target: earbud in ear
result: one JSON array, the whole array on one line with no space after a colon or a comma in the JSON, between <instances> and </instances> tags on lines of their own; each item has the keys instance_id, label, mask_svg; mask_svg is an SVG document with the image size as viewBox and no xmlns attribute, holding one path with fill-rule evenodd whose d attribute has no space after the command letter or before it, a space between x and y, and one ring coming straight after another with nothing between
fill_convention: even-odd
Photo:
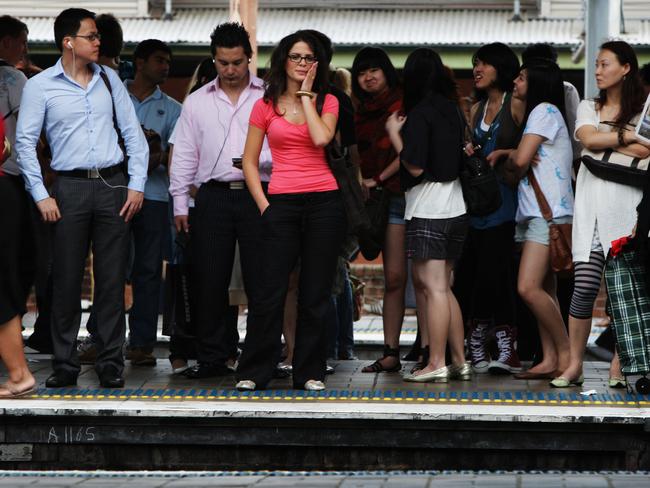
<instances>
[{"instance_id":1,"label":"earbud in ear","mask_svg":"<svg viewBox=\"0 0 650 488\"><path fill-rule=\"evenodd\" d=\"M67 41L67 44L68 48L72 49L73 45L72 47L71 41Z\"/></svg>"}]
</instances>

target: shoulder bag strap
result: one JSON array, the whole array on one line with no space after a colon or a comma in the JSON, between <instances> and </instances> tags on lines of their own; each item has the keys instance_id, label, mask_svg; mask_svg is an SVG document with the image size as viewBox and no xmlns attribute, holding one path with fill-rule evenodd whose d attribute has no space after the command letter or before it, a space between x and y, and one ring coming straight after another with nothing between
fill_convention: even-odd
<instances>
[{"instance_id":1,"label":"shoulder bag strap","mask_svg":"<svg viewBox=\"0 0 650 488\"><path fill-rule=\"evenodd\" d=\"M548 202L543 193L536 178L532 169L532 167L528 172L527 176L529 182L533 188L539 206L543 217L546 221L551 222L553 218L553 214Z\"/></svg>"},{"instance_id":2,"label":"shoulder bag strap","mask_svg":"<svg viewBox=\"0 0 650 488\"><path fill-rule=\"evenodd\" d=\"M107 75L102 66L100 66L100 76L105 84L108 90L111 97L113 121L114 128L117 134L118 140L118 144L126 151L126 148L122 134L117 120L116 111L111 84L109 79ZM127 156L125 152L125 157Z\"/></svg>"}]
</instances>

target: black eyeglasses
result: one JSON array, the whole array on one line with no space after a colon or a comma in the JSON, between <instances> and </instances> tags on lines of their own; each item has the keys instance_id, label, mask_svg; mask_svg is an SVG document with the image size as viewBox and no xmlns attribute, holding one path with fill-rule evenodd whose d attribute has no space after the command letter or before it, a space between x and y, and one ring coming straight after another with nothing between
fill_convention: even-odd
<instances>
[{"instance_id":1,"label":"black eyeglasses","mask_svg":"<svg viewBox=\"0 0 650 488\"><path fill-rule=\"evenodd\" d=\"M101 40L101 34L97 33L92 33L94 34L84 35L74 35L70 37L79 37L84 38L91 42L93 42L96 40Z\"/></svg>"},{"instance_id":2,"label":"black eyeglasses","mask_svg":"<svg viewBox=\"0 0 650 488\"><path fill-rule=\"evenodd\" d=\"M302 60L304 60L306 64L310 65L315 63L317 60L316 56L308 55L303 56L297 53L293 53L288 55L288 59L292 62L296 64L300 64Z\"/></svg>"}]
</instances>

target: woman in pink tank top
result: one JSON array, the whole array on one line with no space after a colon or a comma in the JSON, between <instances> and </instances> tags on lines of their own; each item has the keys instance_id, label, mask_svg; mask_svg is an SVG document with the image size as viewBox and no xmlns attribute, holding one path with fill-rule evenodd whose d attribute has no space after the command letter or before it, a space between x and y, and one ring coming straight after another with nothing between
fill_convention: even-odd
<instances>
[{"instance_id":1,"label":"woman in pink tank top","mask_svg":"<svg viewBox=\"0 0 650 488\"><path fill-rule=\"evenodd\" d=\"M345 234L346 220L343 204L336 181L328 165L324 148L334 138L338 114L338 100L327 92L327 66L318 62L325 59L323 48L315 37L307 32L299 31L284 38L272 54L265 95L253 108L243 158L243 169L247 185L262 215L262 223L264 265L260 271L262 293L249 306L246 341L237 374L239 390L264 389L271 378L279 357L284 303L290 273L300 259L297 324L293 362L293 386L298 389L323 390L326 362L327 333L325 319L330 300L338 254ZM260 182L258 161L264 137L268 138L273 160L273 168L267 195Z\"/></svg>"}]
</instances>

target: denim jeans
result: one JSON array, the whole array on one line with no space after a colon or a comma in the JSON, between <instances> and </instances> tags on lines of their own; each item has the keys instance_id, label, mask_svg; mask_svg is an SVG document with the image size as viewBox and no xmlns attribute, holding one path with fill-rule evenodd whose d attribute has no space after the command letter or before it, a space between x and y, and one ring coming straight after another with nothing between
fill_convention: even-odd
<instances>
[{"instance_id":1,"label":"denim jeans","mask_svg":"<svg viewBox=\"0 0 650 488\"><path fill-rule=\"evenodd\" d=\"M141 211L133 218L132 229L135 252L131 278L133 290L133 303L129 316L129 347L151 349L156 345L158 317L160 306L162 279L162 262L164 250L168 243L169 222L168 209L168 203L145 199Z\"/></svg>"}]
</instances>

